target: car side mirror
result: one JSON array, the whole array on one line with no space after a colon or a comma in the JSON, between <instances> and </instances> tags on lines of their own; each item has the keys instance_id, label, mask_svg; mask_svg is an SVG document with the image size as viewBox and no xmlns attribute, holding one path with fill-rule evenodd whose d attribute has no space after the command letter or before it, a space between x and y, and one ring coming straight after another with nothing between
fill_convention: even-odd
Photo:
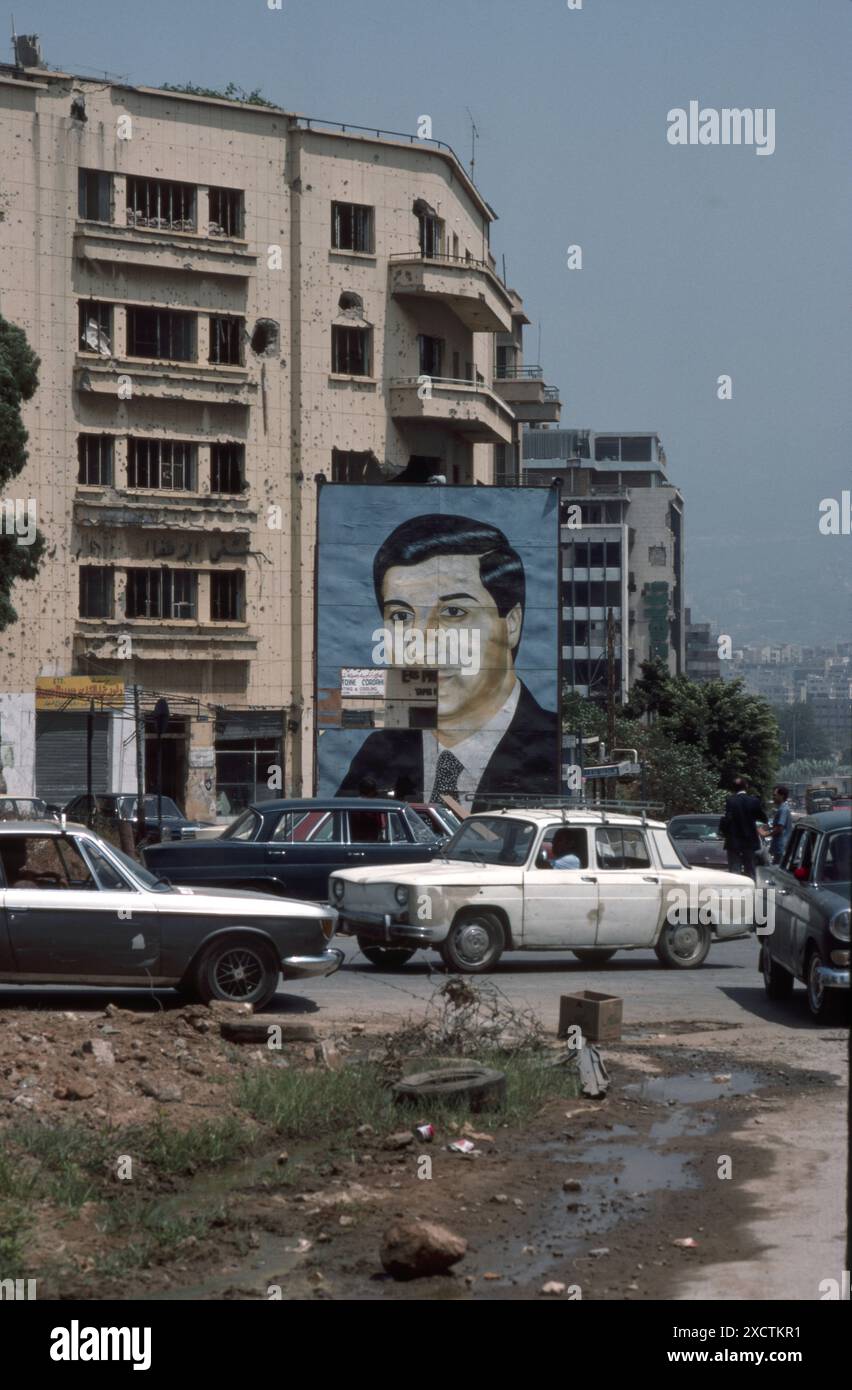
<instances>
[{"instance_id":1,"label":"car side mirror","mask_svg":"<svg viewBox=\"0 0 852 1390\"><path fill-rule=\"evenodd\" d=\"M809 871L807 868L799 866L794 871L794 877L799 881L807 881L809 877Z\"/></svg>"},{"instance_id":2,"label":"car side mirror","mask_svg":"<svg viewBox=\"0 0 852 1390\"><path fill-rule=\"evenodd\" d=\"M551 862L547 853L545 850L541 850L538 855L536 861L536 867L543 869L550 868L551 866Z\"/></svg>"}]
</instances>

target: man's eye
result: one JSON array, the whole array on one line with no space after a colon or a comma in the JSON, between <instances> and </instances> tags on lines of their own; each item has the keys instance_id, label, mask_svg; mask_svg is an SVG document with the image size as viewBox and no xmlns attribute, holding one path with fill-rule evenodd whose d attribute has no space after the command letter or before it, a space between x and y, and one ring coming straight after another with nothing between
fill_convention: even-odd
<instances>
[{"instance_id":1,"label":"man's eye","mask_svg":"<svg viewBox=\"0 0 852 1390\"><path fill-rule=\"evenodd\" d=\"M404 610L392 610L387 615L387 621L393 624L401 624L411 621L412 615Z\"/></svg>"},{"instance_id":2,"label":"man's eye","mask_svg":"<svg viewBox=\"0 0 852 1390\"><path fill-rule=\"evenodd\" d=\"M467 616L467 610L458 606L448 605L441 610L440 616L455 619L461 618Z\"/></svg>"}]
</instances>

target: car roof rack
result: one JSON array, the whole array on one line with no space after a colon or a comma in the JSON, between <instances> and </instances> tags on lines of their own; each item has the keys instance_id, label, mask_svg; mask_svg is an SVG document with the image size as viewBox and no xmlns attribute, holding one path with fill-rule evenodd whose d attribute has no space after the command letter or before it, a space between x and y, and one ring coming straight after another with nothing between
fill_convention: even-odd
<instances>
[{"instance_id":1,"label":"car roof rack","mask_svg":"<svg viewBox=\"0 0 852 1390\"><path fill-rule=\"evenodd\" d=\"M512 794L506 795L485 794L474 796L477 802L493 803L493 810L498 811L529 809L539 809L560 811L564 822L567 811L598 812L603 823L607 823L609 816L615 814L634 815L641 818L642 826L646 825L650 813L664 811L664 804L660 802L588 799L581 797L547 796L536 796L529 794Z\"/></svg>"}]
</instances>

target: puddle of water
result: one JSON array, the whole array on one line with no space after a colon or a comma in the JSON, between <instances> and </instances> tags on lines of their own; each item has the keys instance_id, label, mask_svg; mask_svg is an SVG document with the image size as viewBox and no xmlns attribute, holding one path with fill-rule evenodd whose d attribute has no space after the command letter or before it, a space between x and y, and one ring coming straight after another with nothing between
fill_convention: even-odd
<instances>
[{"instance_id":1,"label":"puddle of water","mask_svg":"<svg viewBox=\"0 0 852 1390\"><path fill-rule=\"evenodd\" d=\"M625 1093L635 1095L644 1100L660 1102L675 1101L684 1103L701 1102L724 1099L728 1096L748 1094L756 1090L759 1085L756 1073L744 1070L735 1070L727 1074L731 1078L724 1082L714 1081L713 1076L721 1073L697 1072L684 1075L651 1077L625 1087Z\"/></svg>"}]
</instances>

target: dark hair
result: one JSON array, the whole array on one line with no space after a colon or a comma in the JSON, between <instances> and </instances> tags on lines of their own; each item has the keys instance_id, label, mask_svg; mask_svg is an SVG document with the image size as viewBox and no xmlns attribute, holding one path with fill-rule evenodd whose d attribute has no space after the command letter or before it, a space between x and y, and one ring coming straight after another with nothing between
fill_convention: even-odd
<instances>
[{"instance_id":1,"label":"dark hair","mask_svg":"<svg viewBox=\"0 0 852 1390\"><path fill-rule=\"evenodd\" d=\"M789 796L789 787L780 784L774 788L775 792L781 795L782 799L786 800Z\"/></svg>"},{"instance_id":2,"label":"dark hair","mask_svg":"<svg viewBox=\"0 0 852 1390\"><path fill-rule=\"evenodd\" d=\"M523 615L525 603L525 574L522 560L499 529L487 523L467 517L438 514L426 514L404 521L384 541L374 557L373 578L376 599L380 612L383 608L382 589L385 573L393 566L412 566L434 557L461 554L480 555L479 574L483 586L494 600L500 617L505 617L512 608L519 604Z\"/></svg>"},{"instance_id":3,"label":"dark hair","mask_svg":"<svg viewBox=\"0 0 852 1390\"><path fill-rule=\"evenodd\" d=\"M736 793L741 790L746 791L748 786L747 780L743 777L739 776L733 780L733 789Z\"/></svg>"}]
</instances>

